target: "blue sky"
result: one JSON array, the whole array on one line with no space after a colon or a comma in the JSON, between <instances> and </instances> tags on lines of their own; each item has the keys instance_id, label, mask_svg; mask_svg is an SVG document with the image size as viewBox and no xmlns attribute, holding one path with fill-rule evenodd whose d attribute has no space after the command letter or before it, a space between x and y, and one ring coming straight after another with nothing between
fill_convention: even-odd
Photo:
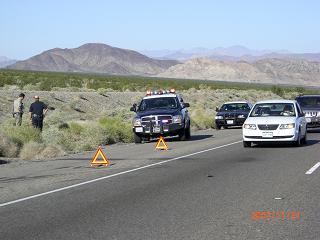
<instances>
[{"instance_id":1,"label":"blue sky","mask_svg":"<svg viewBox=\"0 0 320 240\"><path fill-rule=\"evenodd\" d=\"M54 0L50 1L42 0L2 0L0 4L0 55L18 59L23 59L55 47L68 48L75 47L88 42L99 42L119 47L138 50L175 49L199 47L212 48L222 46L242 45L254 49L287 49L294 52L320 52L320 1L312 0L305 1L299 0L267 0L263 1L235 0L223 0L171 1L163 0L159 1L143 0L125 1L121 0L111 1L93 0L87 1L77 0Z\"/></svg>"}]
</instances>

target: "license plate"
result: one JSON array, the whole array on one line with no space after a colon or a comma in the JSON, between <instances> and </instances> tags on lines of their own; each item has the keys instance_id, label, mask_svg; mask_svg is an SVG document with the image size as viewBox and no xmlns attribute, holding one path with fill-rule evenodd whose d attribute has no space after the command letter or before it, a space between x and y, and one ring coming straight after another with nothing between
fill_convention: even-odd
<instances>
[{"instance_id":1,"label":"license plate","mask_svg":"<svg viewBox=\"0 0 320 240\"><path fill-rule=\"evenodd\" d=\"M262 137L265 138L273 138L273 132L262 132Z\"/></svg>"},{"instance_id":2,"label":"license plate","mask_svg":"<svg viewBox=\"0 0 320 240\"><path fill-rule=\"evenodd\" d=\"M311 122L311 118L306 118L306 122L309 123Z\"/></svg>"},{"instance_id":3,"label":"license plate","mask_svg":"<svg viewBox=\"0 0 320 240\"><path fill-rule=\"evenodd\" d=\"M143 132L143 127L136 127L135 130L135 132L139 133Z\"/></svg>"},{"instance_id":4,"label":"license plate","mask_svg":"<svg viewBox=\"0 0 320 240\"><path fill-rule=\"evenodd\" d=\"M234 120L227 120L227 124L231 125L234 124Z\"/></svg>"},{"instance_id":5,"label":"license plate","mask_svg":"<svg viewBox=\"0 0 320 240\"><path fill-rule=\"evenodd\" d=\"M153 132L156 133L160 133L161 132L161 128L158 126L156 126L153 128Z\"/></svg>"}]
</instances>

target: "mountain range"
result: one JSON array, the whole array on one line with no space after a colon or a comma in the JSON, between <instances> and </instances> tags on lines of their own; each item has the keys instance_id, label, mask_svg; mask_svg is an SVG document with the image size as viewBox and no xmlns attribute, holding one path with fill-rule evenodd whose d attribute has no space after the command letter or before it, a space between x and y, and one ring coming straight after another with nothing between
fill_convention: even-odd
<instances>
[{"instance_id":1,"label":"mountain range","mask_svg":"<svg viewBox=\"0 0 320 240\"><path fill-rule=\"evenodd\" d=\"M176 60L163 60L153 59L143 55L135 51L112 47L106 44L94 43L88 43L76 48L71 49L65 48L66 49L56 48L52 49L23 61L19 61L7 67L10 69L30 70L43 71L77 72L84 72L129 75L155 75L178 63Z\"/></svg>"},{"instance_id":2,"label":"mountain range","mask_svg":"<svg viewBox=\"0 0 320 240\"><path fill-rule=\"evenodd\" d=\"M235 62L231 61L216 61L203 58L196 58L171 67L164 72L157 75L157 77L192 79L215 80L256 83L281 84L309 86L320 86L320 62L313 62L301 59L278 59L272 58L259 60L253 63L242 61Z\"/></svg>"},{"instance_id":3,"label":"mountain range","mask_svg":"<svg viewBox=\"0 0 320 240\"><path fill-rule=\"evenodd\" d=\"M241 61L254 62L260 60L269 58L286 59L290 58L297 59L303 59L307 60L320 62L320 53L292 53L286 50L253 50L239 45L228 47L218 47L213 49L201 48L184 49L176 50L156 50L142 51L142 53L150 57L161 59L173 59L181 61L186 61L195 58L207 58L212 60L221 61Z\"/></svg>"},{"instance_id":4,"label":"mountain range","mask_svg":"<svg viewBox=\"0 0 320 240\"><path fill-rule=\"evenodd\" d=\"M10 69L45 71L76 72L97 73L121 75L135 75L189 79L199 79L229 81L278 84L299 85L305 85L320 86L320 54L316 53L294 54L283 50L272 52L267 50L257 51L240 46L236 46L228 48L218 48L211 50L200 48L184 51L180 54L186 57L182 62L175 59L182 59L178 57L174 59L159 59L148 57L138 52L130 50L113 47L105 44L97 43L88 43L76 48L69 49L55 48L44 52L23 61L19 61L6 67ZM163 50L152 53L158 56L169 52L171 50ZM199 55L202 57L192 58ZM187 59L188 55L192 59Z\"/></svg>"}]
</instances>

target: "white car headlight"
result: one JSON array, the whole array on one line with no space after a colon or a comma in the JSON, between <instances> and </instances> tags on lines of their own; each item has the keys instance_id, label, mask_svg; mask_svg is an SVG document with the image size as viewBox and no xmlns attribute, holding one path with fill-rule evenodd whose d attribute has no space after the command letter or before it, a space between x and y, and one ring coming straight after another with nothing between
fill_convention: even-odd
<instances>
[{"instance_id":1,"label":"white car headlight","mask_svg":"<svg viewBox=\"0 0 320 240\"><path fill-rule=\"evenodd\" d=\"M241 114L242 115L238 115L238 118L245 118L245 115Z\"/></svg>"},{"instance_id":2,"label":"white car headlight","mask_svg":"<svg viewBox=\"0 0 320 240\"><path fill-rule=\"evenodd\" d=\"M256 130L257 128L256 124L244 124L243 127L245 129Z\"/></svg>"},{"instance_id":3,"label":"white car headlight","mask_svg":"<svg viewBox=\"0 0 320 240\"><path fill-rule=\"evenodd\" d=\"M176 115L175 117L174 115L172 121L173 119L173 123L176 123L181 124L182 122L182 116L180 115Z\"/></svg>"},{"instance_id":4,"label":"white car headlight","mask_svg":"<svg viewBox=\"0 0 320 240\"><path fill-rule=\"evenodd\" d=\"M291 129L295 128L295 123L292 123L288 124L281 124L279 129Z\"/></svg>"},{"instance_id":5,"label":"white car headlight","mask_svg":"<svg viewBox=\"0 0 320 240\"><path fill-rule=\"evenodd\" d=\"M217 120L221 119L219 120L223 119L223 116L215 116L215 119Z\"/></svg>"},{"instance_id":6,"label":"white car headlight","mask_svg":"<svg viewBox=\"0 0 320 240\"><path fill-rule=\"evenodd\" d=\"M135 126L141 126L142 124L141 123L141 119L139 118L134 118L132 122L132 125Z\"/></svg>"}]
</instances>

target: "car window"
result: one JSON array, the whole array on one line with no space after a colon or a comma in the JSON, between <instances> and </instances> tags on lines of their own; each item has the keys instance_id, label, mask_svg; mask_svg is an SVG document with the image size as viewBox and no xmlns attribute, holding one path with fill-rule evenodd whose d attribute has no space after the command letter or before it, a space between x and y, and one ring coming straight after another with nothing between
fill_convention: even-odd
<instances>
[{"instance_id":1,"label":"car window","mask_svg":"<svg viewBox=\"0 0 320 240\"><path fill-rule=\"evenodd\" d=\"M296 113L295 108L293 103L265 103L261 104L256 104L253 109L250 115L252 117L258 117L277 116L286 116L284 117L291 116L296 116Z\"/></svg>"},{"instance_id":2,"label":"car window","mask_svg":"<svg viewBox=\"0 0 320 240\"><path fill-rule=\"evenodd\" d=\"M222 105L221 109L219 110L222 111L250 111L250 106L246 103L235 103L233 104L226 104Z\"/></svg>"},{"instance_id":3,"label":"car window","mask_svg":"<svg viewBox=\"0 0 320 240\"><path fill-rule=\"evenodd\" d=\"M161 109L161 108L165 109L167 108L174 109L178 108L178 104L176 98L174 97L160 97L162 98L157 98L143 99L139 106L138 111L143 111L157 109Z\"/></svg>"},{"instance_id":4,"label":"car window","mask_svg":"<svg viewBox=\"0 0 320 240\"><path fill-rule=\"evenodd\" d=\"M298 97L297 100L298 104L299 103L301 107L313 107L320 108L320 97Z\"/></svg>"}]
</instances>

